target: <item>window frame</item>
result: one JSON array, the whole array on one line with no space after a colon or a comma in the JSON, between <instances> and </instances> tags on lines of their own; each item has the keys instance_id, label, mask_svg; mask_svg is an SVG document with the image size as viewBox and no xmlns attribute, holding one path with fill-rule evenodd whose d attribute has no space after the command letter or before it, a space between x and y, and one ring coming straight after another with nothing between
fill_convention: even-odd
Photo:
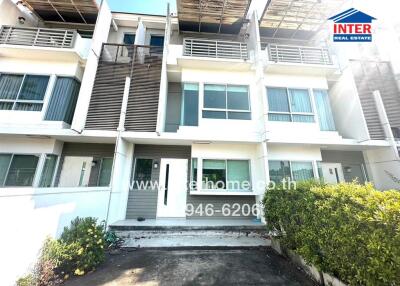
<instances>
[{"instance_id":1,"label":"window frame","mask_svg":"<svg viewBox=\"0 0 400 286\"><path fill-rule=\"evenodd\" d=\"M222 192L228 194L234 194L241 193L246 194L253 193L253 189L252 166L252 158L230 158L228 159L224 158L202 157L194 157L190 160L197 159L197 179L196 177L197 190L191 189L194 191L199 193L206 192ZM225 189L211 189L203 188L203 172L204 160L216 160L225 162L225 168L226 182ZM228 161L243 161L248 162L249 174L249 182L250 186L248 190L244 189L227 189L229 180L228 179ZM200 179L200 183L199 185L198 179ZM192 175L192 170L191 173Z\"/></svg>"},{"instance_id":2,"label":"window frame","mask_svg":"<svg viewBox=\"0 0 400 286\"><path fill-rule=\"evenodd\" d=\"M293 176L293 171L292 164L293 162L298 163L311 163L312 170L313 176L314 177L310 179L319 179L319 174L317 169L317 173L316 170L315 171L317 161L313 160L299 160L281 159L276 159L271 160L268 160L268 167L270 162L289 162L290 176L290 180L294 181ZM269 181L271 182L270 174L269 171L270 173L269 167L268 169Z\"/></svg>"},{"instance_id":3,"label":"window frame","mask_svg":"<svg viewBox=\"0 0 400 286\"><path fill-rule=\"evenodd\" d=\"M163 48L165 44L165 36L164 34L160 34L154 33L155 34L150 34L149 40L148 44L149 42L149 46L158 47L159 47ZM152 37L157 37L161 38L162 36L163 40L163 44L160 46L151 45L151 41Z\"/></svg>"},{"instance_id":4,"label":"window frame","mask_svg":"<svg viewBox=\"0 0 400 286\"><path fill-rule=\"evenodd\" d=\"M152 160L152 165L151 172L150 177L151 175L150 182L154 181L153 180L152 175L154 166L154 162L159 159L157 159L153 157L139 156L141 157L134 157L133 164L132 173L130 183L133 185L136 179L135 172L136 174L137 160L140 159L138 160L143 159ZM157 168L160 168L160 164L159 162L159 167Z\"/></svg>"},{"instance_id":5,"label":"window frame","mask_svg":"<svg viewBox=\"0 0 400 286\"><path fill-rule=\"evenodd\" d=\"M50 188L55 187L55 183L61 159L61 155L52 153L43 153L43 161L41 165L40 166L40 172L38 180L38 187L41 188ZM42 180L43 172L45 165L45 161L48 155L51 155L56 156L56 162L54 168L54 172L52 178L50 187L41 187L40 185ZM38 166L40 163L39 161ZM38 168L39 170L39 167Z\"/></svg>"},{"instance_id":6,"label":"window frame","mask_svg":"<svg viewBox=\"0 0 400 286\"><path fill-rule=\"evenodd\" d=\"M127 45L134 45L136 40L136 32L124 32L122 36L122 44ZM124 40L125 40L125 36L128 35L133 35L135 37L134 42L133 44L126 44Z\"/></svg>"},{"instance_id":7,"label":"window frame","mask_svg":"<svg viewBox=\"0 0 400 286\"><path fill-rule=\"evenodd\" d=\"M250 95L250 85L242 84L238 84L216 83L212 83L206 82L208 83L203 83L203 87L202 92L203 90L202 98L201 117L202 119L221 120L242 120L240 121L247 120L252 120L251 100ZM205 107L205 90L207 85L225 86L225 100L226 108L209 108ZM247 94L248 106L249 106L248 110L242 109L229 109L228 106L228 86L239 87L246 87L247 89ZM225 118L212 118L204 117L203 113L204 111L219 112L225 112ZM243 113L247 113L251 116L250 117L249 119L232 119L228 118L229 116L229 112Z\"/></svg>"},{"instance_id":8,"label":"window frame","mask_svg":"<svg viewBox=\"0 0 400 286\"><path fill-rule=\"evenodd\" d=\"M97 179L96 186L101 187L110 187L112 179L112 175L114 164L114 157L101 157L101 160L99 168L98 177ZM104 159L111 159L112 161L112 165L110 177L110 181L108 185L104 186L100 186L100 179L102 171L103 163Z\"/></svg>"},{"instance_id":9,"label":"window frame","mask_svg":"<svg viewBox=\"0 0 400 286\"><path fill-rule=\"evenodd\" d=\"M37 112L42 112L45 107L46 99L52 85L52 75L50 74L42 74L26 73L22 74L18 73L14 73L0 72L0 77L3 75L7 75L22 76L22 80L20 85L18 91L17 95L15 99L1 99L0 97L0 103L12 103L12 108L10 109L0 109L0 111L14 111ZM33 100L19 99L25 80L27 76L37 76L48 77L48 80L46 88L42 100ZM41 104L41 106L40 110L34 111L36 110L24 110L16 109L16 107L18 103L37 104Z\"/></svg>"},{"instance_id":10,"label":"window frame","mask_svg":"<svg viewBox=\"0 0 400 286\"><path fill-rule=\"evenodd\" d=\"M0 188L30 188L35 187L35 182L39 173L38 172L42 170L43 166L41 166L41 155L43 154L27 153L0 153L2 155L11 155L10 161L8 165L6 173L3 182L0 182ZM8 177L13 160L15 155L24 156L34 156L38 158L38 160L35 171L33 176L32 183L30 186L9 186L5 185L6 182Z\"/></svg>"},{"instance_id":11,"label":"window frame","mask_svg":"<svg viewBox=\"0 0 400 286\"><path fill-rule=\"evenodd\" d=\"M306 124L313 123L319 123L319 121L317 121L316 111L314 102L313 97L313 90L309 88L299 87L289 87L273 86L269 86L269 85L265 87L266 89L267 100L268 106L268 115L275 114L280 115L287 115L290 117L290 121L286 121L270 120L268 116L268 121L277 122L303 123L308 123ZM288 106L289 112L274 111L270 111L269 104L268 92L268 88L279 89L285 89L288 103ZM302 90L307 91L308 96L310 104L312 111L311 113L307 112L293 112L292 109L291 97L289 91L291 90ZM310 116L314 117L312 122L304 122L294 121L293 119L294 115L299 115Z\"/></svg>"}]
</instances>

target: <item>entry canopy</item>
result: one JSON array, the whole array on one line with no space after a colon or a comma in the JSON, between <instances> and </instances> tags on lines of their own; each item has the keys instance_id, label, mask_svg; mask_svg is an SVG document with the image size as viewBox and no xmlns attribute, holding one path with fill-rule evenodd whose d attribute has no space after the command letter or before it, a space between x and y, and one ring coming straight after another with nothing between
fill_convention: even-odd
<instances>
[{"instance_id":1,"label":"entry canopy","mask_svg":"<svg viewBox=\"0 0 400 286\"><path fill-rule=\"evenodd\" d=\"M98 7L95 0L22 0L30 9L32 11L44 21L50 22L74 23L79 24L88 24L92 25L96 22L98 11Z\"/></svg>"},{"instance_id":2,"label":"entry canopy","mask_svg":"<svg viewBox=\"0 0 400 286\"><path fill-rule=\"evenodd\" d=\"M251 0L177 0L177 7L178 13L179 27L180 31L218 33L229 34L238 34L243 24L246 20L246 16L251 2Z\"/></svg>"},{"instance_id":3,"label":"entry canopy","mask_svg":"<svg viewBox=\"0 0 400 286\"><path fill-rule=\"evenodd\" d=\"M269 0L260 21L260 33L263 37L287 39L305 40L309 40L320 30L327 19L336 13L345 1L343 0Z\"/></svg>"}]
</instances>

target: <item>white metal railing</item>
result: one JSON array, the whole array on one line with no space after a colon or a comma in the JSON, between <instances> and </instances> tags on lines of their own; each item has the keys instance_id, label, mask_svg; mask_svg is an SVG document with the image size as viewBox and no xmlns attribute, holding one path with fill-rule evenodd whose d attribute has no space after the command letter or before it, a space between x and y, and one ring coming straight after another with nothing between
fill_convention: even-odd
<instances>
[{"instance_id":1,"label":"white metal railing","mask_svg":"<svg viewBox=\"0 0 400 286\"><path fill-rule=\"evenodd\" d=\"M332 59L328 49L316 47L298 46L285 45L267 44L267 49L270 61L273 61L278 63L282 62L287 63L314 64L319 65L333 65Z\"/></svg>"},{"instance_id":2,"label":"white metal railing","mask_svg":"<svg viewBox=\"0 0 400 286\"><path fill-rule=\"evenodd\" d=\"M234 59L238 59L247 60L248 56L247 43L238 42L224 41L203 39L185 38L184 41L184 47L183 52L184 56L202 57L217 58Z\"/></svg>"},{"instance_id":3,"label":"white metal railing","mask_svg":"<svg viewBox=\"0 0 400 286\"><path fill-rule=\"evenodd\" d=\"M45 47L66 48L72 48L76 37L76 31L72 30L62 29L36 28L19 27L9 26L2 26L0 32L0 44L20 45L33 46Z\"/></svg>"}]
</instances>

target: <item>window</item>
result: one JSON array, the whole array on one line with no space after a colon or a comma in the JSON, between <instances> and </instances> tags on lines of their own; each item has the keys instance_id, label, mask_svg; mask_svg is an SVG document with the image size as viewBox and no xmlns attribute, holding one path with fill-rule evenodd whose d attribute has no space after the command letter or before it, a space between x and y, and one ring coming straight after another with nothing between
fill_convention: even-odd
<instances>
[{"instance_id":1,"label":"window","mask_svg":"<svg viewBox=\"0 0 400 286\"><path fill-rule=\"evenodd\" d=\"M35 111L41 111L42 109L43 103L49 80L49 76L29 75L23 75L1 74L0 77L0 110L12 110Z\"/></svg>"},{"instance_id":2,"label":"window","mask_svg":"<svg viewBox=\"0 0 400 286\"><path fill-rule=\"evenodd\" d=\"M48 154L47 153L45 160L44 166L43 168L39 186L42 187L51 187L53 182L53 179L56 167L58 157L56 155Z\"/></svg>"},{"instance_id":3,"label":"window","mask_svg":"<svg viewBox=\"0 0 400 286\"><path fill-rule=\"evenodd\" d=\"M146 183L146 182L150 182L152 177L152 172L153 160L151 159L141 159L137 158L136 161L134 177L134 182L138 185L134 187L144 186L142 187L143 189Z\"/></svg>"},{"instance_id":4,"label":"window","mask_svg":"<svg viewBox=\"0 0 400 286\"><path fill-rule=\"evenodd\" d=\"M206 84L204 87L204 105L202 114L203 118L222 119L226 119L251 120L251 114L249 97L248 86L220 85Z\"/></svg>"},{"instance_id":5,"label":"window","mask_svg":"<svg viewBox=\"0 0 400 286\"><path fill-rule=\"evenodd\" d=\"M203 159L202 176L202 181L203 189L214 190L219 190L219 189L231 191L251 191L250 166L250 160L217 160Z\"/></svg>"},{"instance_id":6,"label":"window","mask_svg":"<svg viewBox=\"0 0 400 286\"><path fill-rule=\"evenodd\" d=\"M334 121L330 104L328 92L325 90L313 90L314 98L317 112L319 120L319 123L321 131L334 131L336 130Z\"/></svg>"},{"instance_id":7,"label":"window","mask_svg":"<svg viewBox=\"0 0 400 286\"><path fill-rule=\"evenodd\" d=\"M314 122L314 116L311 103L310 96L308 90L304 89L271 88L269 86L267 89L267 93L269 108L269 120L272 121L299 122Z\"/></svg>"},{"instance_id":8,"label":"window","mask_svg":"<svg viewBox=\"0 0 400 286\"><path fill-rule=\"evenodd\" d=\"M113 158L103 158L101 161L100 171L99 173L98 186L108 186L110 185L111 175L113 163Z\"/></svg>"},{"instance_id":9,"label":"window","mask_svg":"<svg viewBox=\"0 0 400 286\"><path fill-rule=\"evenodd\" d=\"M270 180L278 184L282 183L283 179L291 179L295 181L303 181L315 178L314 174L312 162L290 161L283 161L269 160L269 172Z\"/></svg>"},{"instance_id":10,"label":"window","mask_svg":"<svg viewBox=\"0 0 400 286\"><path fill-rule=\"evenodd\" d=\"M197 185L193 182L197 182L198 167L197 158L192 158L191 163L192 163L191 174L191 186L190 186L193 190L197 190Z\"/></svg>"},{"instance_id":11,"label":"window","mask_svg":"<svg viewBox=\"0 0 400 286\"><path fill-rule=\"evenodd\" d=\"M32 186L37 166L39 160L39 156L31 155L0 154L0 186Z\"/></svg>"},{"instance_id":12,"label":"window","mask_svg":"<svg viewBox=\"0 0 400 286\"><path fill-rule=\"evenodd\" d=\"M183 93L182 100L183 100L182 107L183 107L182 114L182 125L185 126L198 126L198 109L199 91L198 84L187 83L183 83Z\"/></svg>"},{"instance_id":13,"label":"window","mask_svg":"<svg viewBox=\"0 0 400 286\"><path fill-rule=\"evenodd\" d=\"M135 34L126 33L125 35L124 33L123 43L127 45L134 45L135 41Z\"/></svg>"},{"instance_id":14,"label":"window","mask_svg":"<svg viewBox=\"0 0 400 286\"><path fill-rule=\"evenodd\" d=\"M154 46L163 47L164 45L164 36L161 36L151 35L150 42L150 46Z\"/></svg>"},{"instance_id":15,"label":"window","mask_svg":"<svg viewBox=\"0 0 400 286\"><path fill-rule=\"evenodd\" d=\"M79 93L80 87L80 83L76 79L67 77L58 77L55 84L51 97L48 108L46 113L45 120L52 121L62 121L71 124L72 122Z\"/></svg>"},{"instance_id":16,"label":"window","mask_svg":"<svg viewBox=\"0 0 400 286\"><path fill-rule=\"evenodd\" d=\"M392 128L393 135L395 139L400 139L400 127L392 127L391 130Z\"/></svg>"}]
</instances>

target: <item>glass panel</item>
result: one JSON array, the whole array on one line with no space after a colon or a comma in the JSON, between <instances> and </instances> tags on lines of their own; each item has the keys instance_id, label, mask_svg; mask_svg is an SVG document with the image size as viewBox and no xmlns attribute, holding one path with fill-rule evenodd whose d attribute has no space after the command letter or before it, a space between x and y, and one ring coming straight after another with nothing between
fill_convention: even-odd
<instances>
[{"instance_id":1,"label":"glass panel","mask_svg":"<svg viewBox=\"0 0 400 286\"><path fill-rule=\"evenodd\" d=\"M230 190L241 190L250 191L250 181L251 183L250 174L250 168L249 161L247 160L228 160L227 163L228 184L227 188Z\"/></svg>"},{"instance_id":2,"label":"glass panel","mask_svg":"<svg viewBox=\"0 0 400 286\"><path fill-rule=\"evenodd\" d=\"M23 79L23 75L13 75L3 74L1 75L0 76L0 99L16 99Z\"/></svg>"},{"instance_id":3,"label":"glass panel","mask_svg":"<svg viewBox=\"0 0 400 286\"><path fill-rule=\"evenodd\" d=\"M300 122L313 123L314 121L314 116L312 115L292 115L293 121L294 122Z\"/></svg>"},{"instance_id":4,"label":"glass panel","mask_svg":"<svg viewBox=\"0 0 400 286\"><path fill-rule=\"evenodd\" d=\"M333 117L329 99L329 96L326 90L314 90L313 93L314 93L315 103L319 119L320 129L323 131L335 131L335 125Z\"/></svg>"},{"instance_id":5,"label":"glass panel","mask_svg":"<svg viewBox=\"0 0 400 286\"><path fill-rule=\"evenodd\" d=\"M163 47L164 45L164 36L151 36L150 42L150 46L156 46Z\"/></svg>"},{"instance_id":6,"label":"glass panel","mask_svg":"<svg viewBox=\"0 0 400 286\"><path fill-rule=\"evenodd\" d=\"M222 119L226 119L226 112L224 111L203 111L202 114L203 118Z\"/></svg>"},{"instance_id":7,"label":"glass panel","mask_svg":"<svg viewBox=\"0 0 400 286\"><path fill-rule=\"evenodd\" d=\"M15 110L26 111L41 111L43 105L42 104L28 103L17 103L15 107Z\"/></svg>"},{"instance_id":8,"label":"glass panel","mask_svg":"<svg viewBox=\"0 0 400 286\"><path fill-rule=\"evenodd\" d=\"M197 185L193 182L197 182L198 165L198 161L197 158L192 158L192 164L191 181L191 188L192 186L193 190L197 190Z\"/></svg>"},{"instance_id":9,"label":"glass panel","mask_svg":"<svg viewBox=\"0 0 400 286\"><path fill-rule=\"evenodd\" d=\"M228 112L228 119L232 119L245 120L251 120L251 113L249 112Z\"/></svg>"},{"instance_id":10,"label":"glass panel","mask_svg":"<svg viewBox=\"0 0 400 286\"><path fill-rule=\"evenodd\" d=\"M135 41L135 34L124 34L123 43L127 45L133 45Z\"/></svg>"},{"instance_id":11,"label":"glass panel","mask_svg":"<svg viewBox=\"0 0 400 286\"><path fill-rule=\"evenodd\" d=\"M228 86L227 89L227 108L229 109L242 110L250 110L249 98L248 93L248 87L246 86Z\"/></svg>"},{"instance_id":12,"label":"glass panel","mask_svg":"<svg viewBox=\"0 0 400 286\"><path fill-rule=\"evenodd\" d=\"M269 121L276 121L291 122L291 118L289 114L270 114L268 115Z\"/></svg>"},{"instance_id":13,"label":"glass panel","mask_svg":"<svg viewBox=\"0 0 400 286\"><path fill-rule=\"evenodd\" d=\"M226 87L223 85L205 85L204 88L204 108L211 108L226 109Z\"/></svg>"},{"instance_id":14,"label":"glass panel","mask_svg":"<svg viewBox=\"0 0 400 286\"><path fill-rule=\"evenodd\" d=\"M43 100L44 98L48 83L49 79L49 76L26 75L23 84L20 94L18 98L20 99L29 100Z\"/></svg>"},{"instance_id":15,"label":"glass panel","mask_svg":"<svg viewBox=\"0 0 400 286\"><path fill-rule=\"evenodd\" d=\"M12 155L10 154L0 154L0 186L3 186L5 180Z\"/></svg>"},{"instance_id":16,"label":"glass panel","mask_svg":"<svg viewBox=\"0 0 400 286\"><path fill-rule=\"evenodd\" d=\"M320 180L322 181L324 180L322 168L321 162L318 161L317 164L318 175Z\"/></svg>"},{"instance_id":17,"label":"glass panel","mask_svg":"<svg viewBox=\"0 0 400 286\"><path fill-rule=\"evenodd\" d=\"M0 110L11 110L13 106L13 103L9 102L0 102Z\"/></svg>"},{"instance_id":18,"label":"glass panel","mask_svg":"<svg viewBox=\"0 0 400 286\"><path fill-rule=\"evenodd\" d=\"M102 160L101 167L99 175L99 180L98 185L101 186L109 186L110 184L111 175L113 163L113 158L103 158Z\"/></svg>"},{"instance_id":19,"label":"glass panel","mask_svg":"<svg viewBox=\"0 0 400 286\"><path fill-rule=\"evenodd\" d=\"M283 179L287 179L291 177L290 170L290 166L289 161L269 161L269 171L270 181L272 181L277 184L281 184Z\"/></svg>"},{"instance_id":20,"label":"glass panel","mask_svg":"<svg viewBox=\"0 0 400 286\"><path fill-rule=\"evenodd\" d=\"M312 110L310 98L308 91L309 90L297 89L289 89L290 98L291 104L291 111L293 112L297 112L312 113Z\"/></svg>"},{"instance_id":21,"label":"glass panel","mask_svg":"<svg viewBox=\"0 0 400 286\"><path fill-rule=\"evenodd\" d=\"M30 155L14 155L9 171L7 176L5 186L32 186L33 181L36 170L37 164L39 159L38 156Z\"/></svg>"},{"instance_id":22,"label":"glass panel","mask_svg":"<svg viewBox=\"0 0 400 286\"><path fill-rule=\"evenodd\" d=\"M226 164L225 160L203 160L203 173L202 177L203 187L205 189L225 189L226 187Z\"/></svg>"},{"instance_id":23,"label":"glass panel","mask_svg":"<svg viewBox=\"0 0 400 286\"><path fill-rule=\"evenodd\" d=\"M140 184L146 184L146 182L150 182L151 180L153 161L152 159L136 159L136 163L135 170L134 179L139 185L134 187L139 187ZM144 185L141 187L143 188L146 186Z\"/></svg>"},{"instance_id":24,"label":"glass panel","mask_svg":"<svg viewBox=\"0 0 400 286\"><path fill-rule=\"evenodd\" d=\"M52 186L52 182L55 171L57 161L57 157L58 156L49 154L50 155L46 155L45 163L43 169L41 178L39 187L50 187Z\"/></svg>"},{"instance_id":25,"label":"glass panel","mask_svg":"<svg viewBox=\"0 0 400 286\"><path fill-rule=\"evenodd\" d=\"M293 180L296 181L303 181L307 180L312 179L314 178L314 174L313 169L312 162L292 162L291 164L292 168Z\"/></svg>"},{"instance_id":26,"label":"glass panel","mask_svg":"<svg viewBox=\"0 0 400 286\"><path fill-rule=\"evenodd\" d=\"M186 84L185 82L184 86L183 99L183 125L186 126L198 126L198 121L199 97L198 84Z\"/></svg>"},{"instance_id":27,"label":"glass panel","mask_svg":"<svg viewBox=\"0 0 400 286\"><path fill-rule=\"evenodd\" d=\"M48 108L46 113L45 120L54 121L63 121L71 125L75 110L76 104L78 98L80 87L80 83L73 78L65 77L58 77L55 86L53 90Z\"/></svg>"},{"instance_id":28,"label":"glass panel","mask_svg":"<svg viewBox=\"0 0 400 286\"><path fill-rule=\"evenodd\" d=\"M269 107L269 111L285 112L289 112L289 103L286 88L267 88L268 103Z\"/></svg>"}]
</instances>

